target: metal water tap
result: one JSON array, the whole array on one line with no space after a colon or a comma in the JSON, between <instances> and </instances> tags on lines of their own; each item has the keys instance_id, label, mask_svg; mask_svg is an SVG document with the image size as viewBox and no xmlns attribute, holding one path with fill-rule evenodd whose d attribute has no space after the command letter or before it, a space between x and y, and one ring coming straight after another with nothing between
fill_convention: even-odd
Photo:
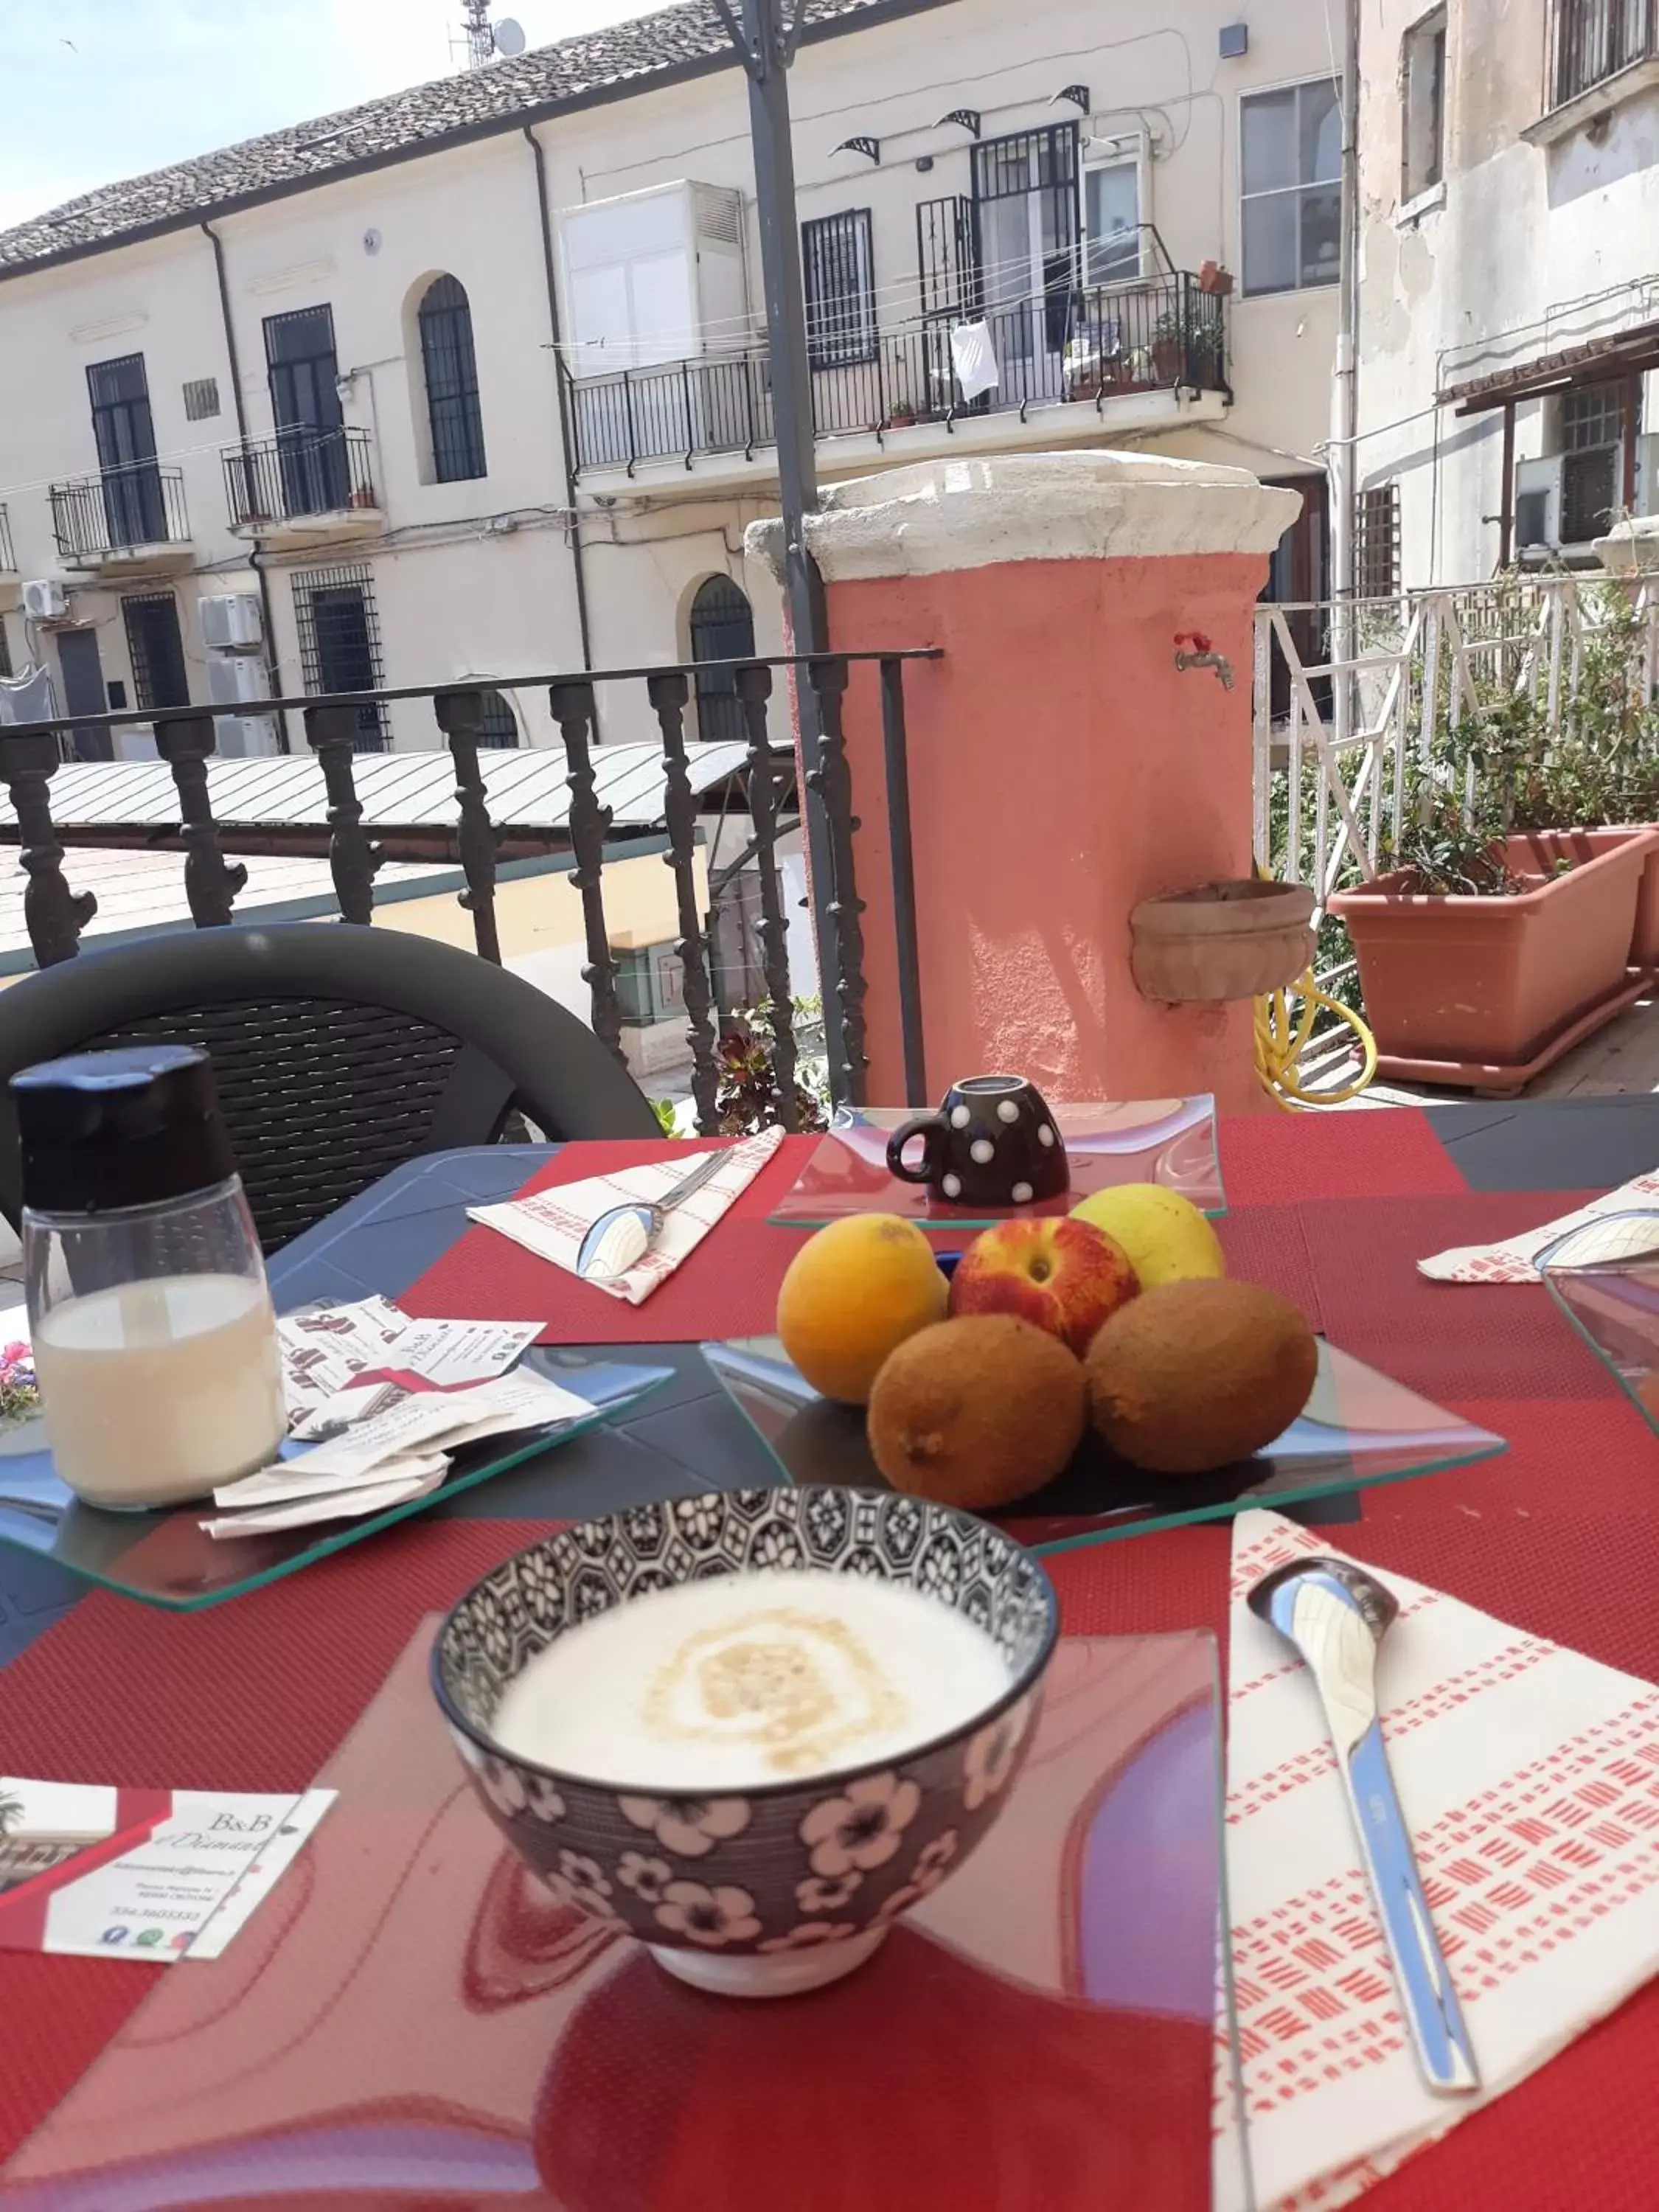
<instances>
[{"instance_id":1,"label":"metal water tap","mask_svg":"<svg viewBox=\"0 0 1659 2212\"><path fill-rule=\"evenodd\" d=\"M1227 657L1215 651L1210 637L1200 632L1176 633L1175 665L1179 672L1204 668L1212 669L1218 675L1224 689L1231 690L1234 687L1235 677L1232 665Z\"/></svg>"}]
</instances>

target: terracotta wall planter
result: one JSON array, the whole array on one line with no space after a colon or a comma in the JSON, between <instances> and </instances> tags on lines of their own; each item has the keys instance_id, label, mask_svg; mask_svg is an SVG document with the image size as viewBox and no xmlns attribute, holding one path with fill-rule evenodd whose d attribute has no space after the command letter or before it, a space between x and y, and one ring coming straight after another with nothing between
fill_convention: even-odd
<instances>
[{"instance_id":1,"label":"terracotta wall planter","mask_svg":"<svg viewBox=\"0 0 1659 2212\"><path fill-rule=\"evenodd\" d=\"M1173 1003L1215 1003L1252 998L1282 987L1304 973L1313 957L1316 939L1311 923L1314 893L1309 886L1244 879L1214 883L1138 904L1131 914L1131 966L1141 995Z\"/></svg>"},{"instance_id":2,"label":"terracotta wall planter","mask_svg":"<svg viewBox=\"0 0 1659 2212\"><path fill-rule=\"evenodd\" d=\"M1346 925L1358 957L1367 1020L1378 1042L1380 1071L1386 1075L1501 1092L1515 1091L1637 996L1645 979L1630 975L1631 948L1644 870L1659 852L1659 829L1542 833L1507 840L1509 866L1529 888L1508 896L1429 896L1410 892L1398 873L1333 897L1330 909ZM1563 858L1575 864L1565 875L1554 872Z\"/></svg>"}]
</instances>

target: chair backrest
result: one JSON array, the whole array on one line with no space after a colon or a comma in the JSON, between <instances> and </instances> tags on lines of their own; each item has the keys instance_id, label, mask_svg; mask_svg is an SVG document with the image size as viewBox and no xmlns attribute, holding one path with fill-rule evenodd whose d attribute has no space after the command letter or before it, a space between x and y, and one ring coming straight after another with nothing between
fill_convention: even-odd
<instances>
[{"instance_id":1,"label":"chair backrest","mask_svg":"<svg viewBox=\"0 0 1659 2212\"><path fill-rule=\"evenodd\" d=\"M7 1082L20 1067L76 1051L165 1038L198 1044L211 1056L222 1108L262 1241L270 1252L404 1160L427 1152L499 1141L510 1116L520 1111L551 1139L657 1134L652 1106L600 1042L568 1010L526 981L471 954L398 932L338 923L222 927L92 951L24 979L0 994L0 1211L15 1226L20 1209L18 1137Z\"/></svg>"}]
</instances>

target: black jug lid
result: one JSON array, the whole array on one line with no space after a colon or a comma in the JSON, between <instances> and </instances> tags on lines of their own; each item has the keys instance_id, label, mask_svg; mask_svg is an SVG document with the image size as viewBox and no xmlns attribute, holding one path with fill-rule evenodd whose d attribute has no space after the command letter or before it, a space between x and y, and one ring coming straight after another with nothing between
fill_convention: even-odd
<instances>
[{"instance_id":1,"label":"black jug lid","mask_svg":"<svg viewBox=\"0 0 1659 2212\"><path fill-rule=\"evenodd\" d=\"M91 1214L181 1199L222 1183L237 1170L219 1109L210 1062L203 1052L187 1045L159 1042L152 1045L84 1053L24 1068L9 1079L21 1143L21 1202L36 1212L57 1214Z\"/></svg>"}]
</instances>

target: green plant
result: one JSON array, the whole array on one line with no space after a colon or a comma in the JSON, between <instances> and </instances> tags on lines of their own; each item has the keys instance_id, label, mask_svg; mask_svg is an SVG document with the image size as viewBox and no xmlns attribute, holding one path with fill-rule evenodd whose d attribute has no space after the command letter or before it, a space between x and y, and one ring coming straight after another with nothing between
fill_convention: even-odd
<instances>
[{"instance_id":1,"label":"green plant","mask_svg":"<svg viewBox=\"0 0 1659 2212\"><path fill-rule=\"evenodd\" d=\"M649 1103L663 1134L672 1139L679 1134L676 1119L676 1105L674 1101L667 1099L652 1099Z\"/></svg>"},{"instance_id":2,"label":"green plant","mask_svg":"<svg viewBox=\"0 0 1659 2212\"><path fill-rule=\"evenodd\" d=\"M726 1018L719 1041L720 1075L717 1102L720 1133L738 1135L752 1133L781 1121L782 1094L775 1066L775 1036L770 1002ZM798 1060L793 1096L796 1129L817 1132L828 1127L828 1093L818 1069L805 1054ZM821 1008L817 999L792 1000L792 1024L799 1050L801 1035L817 1018Z\"/></svg>"}]
</instances>

